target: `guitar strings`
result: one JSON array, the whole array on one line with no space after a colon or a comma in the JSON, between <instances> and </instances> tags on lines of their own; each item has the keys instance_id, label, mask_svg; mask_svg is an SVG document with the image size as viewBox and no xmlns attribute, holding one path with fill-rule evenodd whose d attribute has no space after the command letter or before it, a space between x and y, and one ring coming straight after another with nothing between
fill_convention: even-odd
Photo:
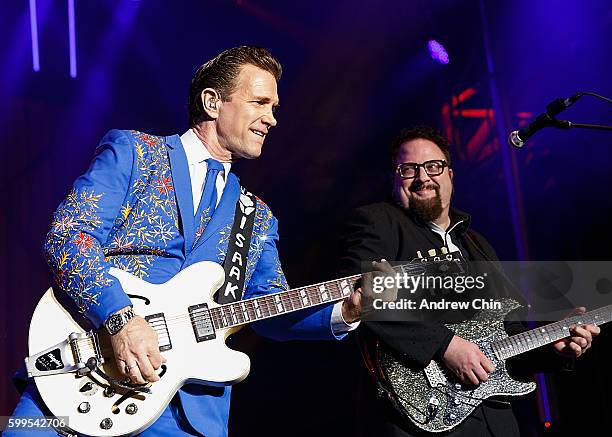
<instances>
[{"instance_id":1,"label":"guitar strings","mask_svg":"<svg viewBox=\"0 0 612 437\"><path fill-rule=\"evenodd\" d=\"M289 298L294 308L281 311L276 310L277 302L273 302L274 296L279 293L275 294L227 304L207 309L208 315L204 314L184 314L175 316L171 316L165 319L167 325L174 325L178 322L183 322L187 320L194 323L203 322L210 320L221 328L237 326L248 323L252 320L257 320L295 311L309 307L341 300L344 296L333 298L327 301L316 302L308 306L303 306L295 309L295 302L299 301L299 297ZM581 315L559 321L546 326L550 328L560 326L564 323L575 324L579 322L586 324L594 323L599 324L604 323L605 317L600 320L594 320L606 314L602 314L612 308L612 304ZM271 305L275 308L276 314L268 308L260 308L262 316L256 315L256 308L247 308L247 303L259 299L267 305ZM228 311L227 318L236 317L237 322L231 322L227 324L229 326L222 326L223 310ZM236 315L239 312L246 313L250 320L239 321ZM233 305L238 305L238 311L231 312L229 308ZM494 342L497 344L514 337L513 336ZM270 314L265 315L263 311L267 311ZM243 303L246 308L240 308ZM301 289L291 290L298 291ZM251 313L256 316L252 317Z\"/></svg>"},{"instance_id":2,"label":"guitar strings","mask_svg":"<svg viewBox=\"0 0 612 437\"><path fill-rule=\"evenodd\" d=\"M238 321L234 322L228 319L229 323L223 322L222 308L228 308L233 305L245 304L252 300L261 298L248 299L250 300L236 302L207 309L207 314L198 315L196 314L184 314L170 317L153 322L158 326L150 325L158 334L165 335L169 334L167 327L172 326L186 325L197 324L203 322L212 322L214 329L224 329L242 325L254 320L259 320L272 317L276 315L292 312L307 307L295 308L282 311L275 314L269 308L261 308L261 312L262 316L257 316L254 308L248 309L239 308L240 311L245 311L250 320L246 320L243 315L244 322L239 322L236 312L232 313L230 309L228 316L233 316ZM594 323L599 324L605 323L611 314L605 314L612 306L608 305L581 315L566 319L547 325L549 328L562 323L567 324L573 324L579 322L583 322L582 324ZM324 302L318 302L310 306L339 301L344 296ZM502 340L495 341L496 346L503 341L515 337L513 336ZM273 298L274 295L263 296L262 302L266 299ZM266 302L266 305L271 304L275 307L276 302ZM91 341L88 339L80 339L77 341ZM251 317L251 312L256 317ZM595 321L599 316L601 319ZM264 311L268 312L267 316Z\"/></svg>"},{"instance_id":3,"label":"guitar strings","mask_svg":"<svg viewBox=\"0 0 612 437\"><path fill-rule=\"evenodd\" d=\"M262 317L253 317L253 319L264 319L282 313L290 312L340 300L345 297L342 293L342 289L339 285L341 281L349 281L349 286L354 286L355 282L363 275L353 275L347 277L290 290L221 305L208 309L209 314L215 311L220 313L218 320L222 318L224 309L233 315L230 308L238 306L238 310L249 314L249 308L239 308L247 305L251 302L263 303L267 306L272 305L275 309L278 303L273 300L278 296L288 296L284 299L289 300L293 308L288 310L276 311L276 314L268 308L262 308L262 310L266 310L269 314ZM414 265L409 264L393 267L393 270L401 273L415 275L424 273L425 265L432 263L428 261L420 264ZM330 293L339 293L339 297L333 297L330 299L325 299L321 296L317 299L312 299L308 293L312 291L318 292L317 287L323 285L328 285ZM166 322L182 321L187 319L191 319L195 322L206 320L209 317L189 314L182 314L165 318ZM310 303L302 304L302 299L298 294L301 292L306 292L310 299ZM251 320L245 320L244 322L230 323L228 327L232 326L236 326L248 323ZM256 315L257 308L252 308L252 313ZM298 308L295 308L297 303Z\"/></svg>"},{"instance_id":4,"label":"guitar strings","mask_svg":"<svg viewBox=\"0 0 612 437\"><path fill-rule=\"evenodd\" d=\"M318 291L315 287L320 284L316 284L311 286L285 291L225 304L205 309L202 313L207 312L210 316L195 313L191 314L187 313L166 317L163 319L169 324L175 324L173 322L189 320L197 323L209 319L213 319L220 325L221 319L225 316L224 311L230 316L236 316L236 314L243 316L244 322L230 323L227 327L245 324L253 320L263 319L279 314L291 312L327 303L331 303L342 299L346 297L343 293L341 286L337 284L329 284L327 289L332 297L330 299L326 299L319 295L318 298L313 298L309 292ZM333 282L338 282L344 280L350 281L348 285L353 285L360 275L350 276ZM303 291L306 292L308 297L308 303L304 303L303 298L298 294ZM288 301L292 308L286 309L284 307ZM277 308L279 303L284 306L280 312ZM280 302L275 301L276 297L280 297ZM257 316L257 311L261 312L262 316ZM245 313L249 316L247 320L244 316ZM256 308L253 303L258 303ZM234 312L230 309L235 308Z\"/></svg>"},{"instance_id":5,"label":"guitar strings","mask_svg":"<svg viewBox=\"0 0 612 437\"><path fill-rule=\"evenodd\" d=\"M537 348L562 338L567 337L567 335L560 335L565 333L565 329L572 325L580 325L593 324L598 325L606 323L612 320L612 315L609 311L612 309L612 305L607 305L581 315L577 315L508 337L492 342L493 347L499 349L498 352L502 354L504 359L510 358L518 353L523 353ZM541 332L542 328L546 331ZM503 350L498 348L504 347Z\"/></svg>"},{"instance_id":6,"label":"guitar strings","mask_svg":"<svg viewBox=\"0 0 612 437\"><path fill-rule=\"evenodd\" d=\"M264 302L268 304L272 303L276 306L276 302L265 302L273 299L277 296L287 296L293 305L294 302L301 302L301 298L297 294L303 291L307 293L310 291L318 291L317 287L324 285L331 287L335 287L335 291L342 293L341 288L337 285L344 281L349 281L352 286L362 275L358 274L330 281L326 281L308 286L280 292L258 297L217 306L210 309L208 311L218 308L228 308L234 305L246 304L251 301ZM432 263L439 263L439 261L424 261L419 264L408 264L392 267L394 271L406 274L416 275L423 274L426 266ZM174 320L187 318L192 316L183 314L169 317L165 320ZM308 307L330 302L337 299L327 301L320 297L321 301L311 304L307 304ZM307 307L304 306L296 309L302 309ZM446 261L453 261L446 258Z\"/></svg>"}]
</instances>

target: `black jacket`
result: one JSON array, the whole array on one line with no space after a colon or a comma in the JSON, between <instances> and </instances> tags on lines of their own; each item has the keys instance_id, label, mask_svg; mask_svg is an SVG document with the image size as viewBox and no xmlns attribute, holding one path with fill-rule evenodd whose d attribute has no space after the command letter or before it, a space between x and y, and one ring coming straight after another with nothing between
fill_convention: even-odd
<instances>
[{"instance_id":1,"label":"black jacket","mask_svg":"<svg viewBox=\"0 0 612 437\"><path fill-rule=\"evenodd\" d=\"M436 249L438 254L445 243L440 235L430 230L427 224L422 222L400 207L390 202L382 202L358 208L349 219L341 240L342 252L340 270L342 275L362 274L362 263L383 258L391 262L417 259L417 250L425 257L430 249ZM433 359L441 359L453 335L452 331L439 322L364 322L360 329L373 334L383 342L411 362L418 368L423 368ZM499 267L498 259L492 247L482 236L471 230L469 215L451 208L451 239L460 249L465 258L471 261L487 261L497 273L495 292L498 297L509 296L525 303L519 293L505 278ZM518 435L518 429L510 408L483 404L451 435L485 435L489 432L497 436ZM375 435L404 436L418 434L416 430L405 428L406 423L391 410L390 403L382 407L377 401L375 407L369 404L367 414L377 411L379 422L370 423L370 427L377 430ZM506 330L510 335L525 329L520 322L506 322ZM521 360L526 364L516 366L521 374L528 373L532 359ZM369 390L369 397L375 397L375 390ZM544 352L547 358L550 354L550 350Z\"/></svg>"},{"instance_id":2,"label":"black jacket","mask_svg":"<svg viewBox=\"0 0 612 437\"><path fill-rule=\"evenodd\" d=\"M383 202L365 206L356 210L348 222L342 240L341 274L353 274L362 273L362 263L383 258L391 262L405 262L417 258L418 252L426 257L429 250L435 249L437 253L441 253L440 249L446 244L438 234L430 230L427 224L420 221L404 210L392 203ZM418 366L424 367L434 358L440 358L444 353L453 335L452 331L439 323L401 322L368 322L366 326L373 331L387 344L404 355ZM497 257L494 250L481 235L470 229L470 216L455 209L451 209L451 230L452 241L460 248L464 257L471 261L489 261L497 263ZM510 294L509 288L501 286L496 292L497 296ZM517 299L523 298L513 295Z\"/></svg>"}]
</instances>

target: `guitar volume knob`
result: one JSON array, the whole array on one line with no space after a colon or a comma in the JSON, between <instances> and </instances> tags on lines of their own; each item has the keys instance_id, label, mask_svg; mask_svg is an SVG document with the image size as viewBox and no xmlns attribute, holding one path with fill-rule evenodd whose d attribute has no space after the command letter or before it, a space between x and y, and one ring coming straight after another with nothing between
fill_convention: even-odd
<instances>
[{"instance_id":1,"label":"guitar volume knob","mask_svg":"<svg viewBox=\"0 0 612 437\"><path fill-rule=\"evenodd\" d=\"M100 428L106 430L110 429L113 425L113 423L111 419L110 418L106 418L102 420L100 424Z\"/></svg>"},{"instance_id":2,"label":"guitar volume knob","mask_svg":"<svg viewBox=\"0 0 612 437\"><path fill-rule=\"evenodd\" d=\"M434 418L437 414L439 410L439 406L440 404L439 400L435 397L432 396L429 400L428 404L427 405L427 414L428 420L430 420Z\"/></svg>"},{"instance_id":3,"label":"guitar volume knob","mask_svg":"<svg viewBox=\"0 0 612 437\"><path fill-rule=\"evenodd\" d=\"M128 415L135 415L138 410L137 404L131 403L127 405L125 411Z\"/></svg>"},{"instance_id":4,"label":"guitar volume knob","mask_svg":"<svg viewBox=\"0 0 612 437\"><path fill-rule=\"evenodd\" d=\"M77 410L81 413L87 413L89 412L91 407L90 406L89 402L83 402L79 404Z\"/></svg>"}]
</instances>

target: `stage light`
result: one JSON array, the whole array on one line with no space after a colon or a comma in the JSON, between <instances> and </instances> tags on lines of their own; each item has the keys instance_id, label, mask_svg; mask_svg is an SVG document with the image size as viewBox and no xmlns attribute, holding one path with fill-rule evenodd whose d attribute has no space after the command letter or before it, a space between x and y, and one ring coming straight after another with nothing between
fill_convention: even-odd
<instances>
[{"instance_id":1,"label":"stage light","mask_svg":"<svg viewBox=\"0 0 612 437\"><path fill-rule=\"evenodd\" d=\"M431 58L438 62L442 64L449 64L449 56L447 52L444 47L440 43L435 40L430 40L427 45Z\"/></svg>"},{"instance_id":2,"label":"stage light","mask_svg":"<svg viewBox=\"0 0 612 437\"><path fill-rule=\"evenodd\" d=\"M77 71L76 48L76 37L75 14L75 9L74 0L68 0L68 13L69 35L69 42L70 64L70 75L73 79L77 77Z\"/></svg>"},{"instance_id":3,"label":"stage light","mask_svg":"<svg viewBox=\"0 0 612 437\"><path fill-rule=\"evenodd\" d=\"M32 62L34 72L39 72L40 70L39 54L38 35L37 21L36 0L29 0L31 37L32 57Z\"/></svg>"}]
</instances>

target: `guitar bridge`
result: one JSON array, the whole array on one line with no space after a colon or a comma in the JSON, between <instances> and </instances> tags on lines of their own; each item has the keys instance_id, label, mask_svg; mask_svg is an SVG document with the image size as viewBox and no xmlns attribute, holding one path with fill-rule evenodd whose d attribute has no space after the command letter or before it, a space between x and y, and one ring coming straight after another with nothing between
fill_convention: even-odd
<instances>
[{"instance_id":1,"label":"guitar bridge","mask_svg":"<svg viewBox=\"0 0 612 437\"><path fill-rule=\"evenodd\" d=\"M437 387L446 385L448 381L443 372L439 364L433 360L424 368L424 373L428 382L431 387Z\"/></svg>"},{"instance_id":2,"label":"guitar bridge","mask_svg":"<svg viewBox=\"0 0 612 437\"><path fill-rule=\"evenodd\" d=\"M92 370L87 365L88 360L95 358L98 365L102 364L104 360L102 356L97 336L94 332L90 331L83 333L71 333L67 339L43 351L31 356L25 358L25 364L28 377L32 377L75 372L80 376L87 374Z\"/></svg>"}]
</instances>

